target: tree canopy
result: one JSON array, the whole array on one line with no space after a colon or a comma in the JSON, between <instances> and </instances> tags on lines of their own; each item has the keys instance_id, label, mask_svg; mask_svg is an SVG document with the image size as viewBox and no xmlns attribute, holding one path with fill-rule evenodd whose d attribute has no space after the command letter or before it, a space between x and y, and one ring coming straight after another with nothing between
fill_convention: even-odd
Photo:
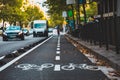
<instances>
[{"instance_id":1,"label":"tree canopy","mask_svg":"<svg viewBox=\"0 0 120 80\"><path fill-rule=\"evenodd\" d=\"M45 3L49 9L48 12L51 17L52 21L55 21L52 23L56 23L53 25L61 23L63 20L64 19L60 17L62 17L62 11L67 11L72 10L72 9L71 5L67 5L66 2L66 0L47 0ZM97 4L94 2L93 2L89 4L85 4L87 17L92 16L90 15L95 15L97 12ZM76 11L76 6L77 8L76 4L74 4L72 5L74 9L73 12L75 13L74 15L75 17L77 12ZM79 7L81 15L83 15L84 12L83 11L82 3L81 6L79 3L80 7ZM56 17L59 17L59 21L58 20L58 18ZM55 22L57 19L58 22ZM88 2L89 0L86 1ZM58 16L56 15L60 15Z\"/></svg>"},{"instance_id":2,"label":"tree canopy","mask_svg":"<svg viewBox=\"0 0 120 80\"><path fill-rule=\"evenodd\" d=\"M45 17L44 18L44 13L42 12L38 6L34 5L30 5L25 7L25 3L24 3L25 1L27 5L28 4L28 0L0 0L0 19L3 19L1 20L6 21L10 23L10 24L16 22L16 21L20 22L27 23L35 19L44 19Z\"/></svg>"}]
</instances>

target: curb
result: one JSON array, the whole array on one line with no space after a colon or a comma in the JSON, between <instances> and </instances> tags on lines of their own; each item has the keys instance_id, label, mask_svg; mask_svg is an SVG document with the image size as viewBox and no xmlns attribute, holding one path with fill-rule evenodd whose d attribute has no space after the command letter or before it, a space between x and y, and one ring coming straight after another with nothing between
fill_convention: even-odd
<instances>
[{"instance_id":1,"label":"curb","mask_svg":"<svg viewBox=\"0 0 120 80\"><path fill-rule=\"evenodd\" d=\"M68 34L65 35L65 36L69 42L70 42L75 44L75 47L85 49L85 52L88 53L95 55L97 58L98 59L105 61L105 63L106 63L112 67L113 68L120 72L120 66L112 61L106 57L100 54L96 51L87 47L87 45L85 45L81 44L80 40L79 39L72 36ZM82 53L84 53L83 51Z\"/></svg>"}]
</instances>

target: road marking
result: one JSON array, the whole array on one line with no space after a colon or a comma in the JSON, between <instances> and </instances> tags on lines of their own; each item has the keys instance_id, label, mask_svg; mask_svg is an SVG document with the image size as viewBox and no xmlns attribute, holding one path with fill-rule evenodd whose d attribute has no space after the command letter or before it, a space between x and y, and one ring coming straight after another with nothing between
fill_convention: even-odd
<instances>
[{"instance_id":1,"label":"road marking","mask_svg":"<svg viewBox=\"0 0 120 80\"><path fill-rule=\"evenodd\" d=\"M60 60L60 56L56 56L55 59L56 60Z\"/></svg>"},{"instance_id":2,"label":"road marking","mask_svg":"<svg viewBox=\"0 0 120 80\"><path fill-rule=\"evenodd\" d=\"M56 66L55 64L54 71L60 71L60 65L57 64Z\"/></svg>"},{"instance_id":3,"label":"road marking","mask_svg":"<svg viewBox=\"0 0 120 80\"><path fill-rule=\"evenodd\" d=\"M60 51L56 51L56 54L60 54Z\"/></svg>"},{"instance_id":4,"label":"road marking","mask_svg":"<svg viewBox=\"0 0 120 80\"><path fill-rule=\"evenodd\" d=\"M1 58L0 56L0 60L4 59L5 57L6 56L2 56Z\"/></svg>"},{"instance_id":5,"label":"road marking","mask_svg":"<svg viewBox=\"0 0 120 80\"><path fill-rule=\"evenodd\" d=\"M61 50L59 49L61 48L57 48L57 51Z\"/></svg>"},{"instance_id":6,"label":"road marking","mask_svg":"<svg viewBox=\"0 0 120 80\"><path fill-rule=\"evenodd\" d=\"M53 71L60 71L61 69L64 70L69 71L77 69L75 68L82 70L82 69L85 70L98 71L100 70L100 67L95 66L91 65L87 65L86 63L84 64L80 64L68 63L68 65L64 64L66 65L55 64L55 65L52 63L46 63L39 65L34 64L24 63L25 64L20 64L14 67L17 68L21 69L25 71L26 70L31 70L42 71L46 69L53 69ZM105 72L107 70L107 66L106 69L104 67ZM108 69L111 71L111 68ZM101 68L103 68L102 65Z\"/></svg>"},{"instance_id":7,"label":"road marking","mask_svg":"<svg viewBox=\"0 0 120 80\"><path fill-rule=\"evenodd\" d=\"M20 59L34 50L46 42L54 36L52 36L50 37L36 46L26 52L19 56L14 59L6 64L4 66L0 67L0 73L2 71L14 63Z\"/></svg>"},{"instance_id":8,"label":"road marking","mask_svg":"<svg viewBox=\"0 0 120 80\"><path fill-rule=\"evenodd\" d=\"M59 44L56 45L59 46L60 46L60 42Z\"/></svg>"},{"instance_id":9,"label":"road marking","mask_svg":"<svg viewBox=\"0 0 120 80\"><path fill-rule=\"evenodd\" d=\"M16 50L11 53L15 53L14 54L18 52L17 50Z\"/></svg>"},{"instance_id":10,"label":"road marking","mask_svg":"<svg viewBox=\"0 0 120 80\"><path fill-rule=\"evenodd\" d=\"M58 45L57 48L60 48L60 45Z\"/></svg>"},{"instance_id":11,"label":"road marking","mask_svg":"<svg viewBox=\"0 0 120 80\"><path fill-rule=\"evenodd\" d=\"M23 70L31 70L32 69L38 71L42 71L42 70L54 67L54 64L50 63L45 63L40 66L35 64L30 64L26 63L24 64L20 64L14 67L17 68L21 68Z\"/></svg>"}]
</instances>

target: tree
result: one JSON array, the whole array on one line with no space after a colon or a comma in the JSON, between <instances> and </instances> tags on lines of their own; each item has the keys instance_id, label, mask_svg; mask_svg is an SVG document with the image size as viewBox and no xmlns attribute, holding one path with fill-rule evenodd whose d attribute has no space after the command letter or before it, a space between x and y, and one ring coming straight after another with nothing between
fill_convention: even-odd
<instances>
[{"instance_id":1,"label":"tree","mask_svg":"<svg viewBox=\"0 0 120 80\"><path fill-rule=\"evenodd\" d=\"M52 26L61 25L63 21L63 17L60 15L56 13L52 14L50 18L50 23L51 21L50 26Z\"/></svg>"},{"instance_id":2,"label":"tree","mask_svg":"<svg viewBox=\"0 0 120 80\"><path fill-rule=\"evenodd\" d=\"M32 7L34 6L29 6L25 12L26 12L27 16L27 20L30 21L36 20L39 19L45 19L44 14L39 8L39 7L36 6Z\"/></svg>"},{"instance_id":3,"label":"tree","mask_svg":"<svg viewBox=\"0 0 120 80\"><path fill-rule=\"evenodd\" d=\"M2 7L0 7L1 12L0 13L0 18L4 21L2 22L6 21L11 22L15 22L16 20L20 20L18 18L21 13L22 10L20 9L23 4L22 5L23 0L11 0L13 1L9 0L0 0L0 5L1 3Z\"/></svg>"},{"instance_id":4,"label":"tree","mask_svg":"<svg viewBox=\"0 0 120 80\"><path fill-rule=\"evenodd\" d=\"M66 4L66 0L48 0L43 4L47 4L45 5L49 8L48 13L51 14L55 13L59 14L63 13L61 12L68 9L68 8Z\"/></svg>"},{"instance_id":5,"label":"tree","mask_svg":"<svg viewBox=\"0 0 120 80\"><path fill-rule=\"evenodd\" d=\"M62 12L68 10L68 6L66 4L66 0L48 0L42 5L46 5L47 6L49 10L48 9L48 14L50 17L50 26L61 25L63 21Z\"/></svg>"},{"instance_id":6,"label":"tree","mask_svg":"<svg viewBox=\"0 0 120 80\"><path fill-rule=\"evenodd\" d=\"M55 16L52 16L53 14L58 15L62 15L62 11L65 11L72 10L72 9L71 5L66 5L66 0L47 0L45 3L49 9L48 11L49 15L50 15L52 19L55 19L51 21L55 21L56 19L56 18ZM96 2L90 2L90 4L87 3L91 0L86 0L87 4L86 5L86 12L88 17L92 15L98 14L97 13L97 6ZM76 11L76 4L74 4L73 7L74 7L74 11L73 12L75 13L74 15L75 17L77 12ZM82 16L84 12L83 11L82 5L80 5L80 12ZM61 17L62 16L57 16L57 17ZM71 17L68 18L71 19ZM53 17L55 17L55 18L52 18ZM63 20L62 18L61 20ZM75 18L76 20L76 17Z\"/></svg>"}]
</instances>

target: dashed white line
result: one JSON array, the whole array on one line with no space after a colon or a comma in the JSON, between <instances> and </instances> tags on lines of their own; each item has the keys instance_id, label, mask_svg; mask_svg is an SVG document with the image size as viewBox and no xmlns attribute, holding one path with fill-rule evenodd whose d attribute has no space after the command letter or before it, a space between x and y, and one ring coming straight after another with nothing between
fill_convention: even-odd
<instances>
[{"instance_id":1,"label":"dashed white line","mask_svg":"<svg viewBox=\"0 0 120 80\"><path fill-rule=\"evenodd\" d=\"M61 48L57 48L57 51L61 50L59 49Z\"/></svg>"},{"instance_id":2,"label":"dashed white line","mask_svg":"<svg viewBox=\"0 0 120 80\"><path fill-rule=\"evenodd\" d=\"M60 56L56 56L55 59L56 60L60 60Z\"/></svg>"},{"instance_id":3,"label":"dashed white line","mask_svg":"<svg viewBox=\"0 0 120 80\"><path fill-rule=\"evenodd\" d=\"M59 46L60 46L60 44L56 45Z\"/></svg>"},{"instance_id":4,"label":"dashed white line","mask_svg":"<svg viewBox=\"0 0 120 80\"><path fill-rule=\"evenodd\" d=\"M56 51L56 54L60 54L60 51Z\"/></svg>"},{"instance_id":5,"label":"dashed white line","mask_svg":"<svg viewBox=\"0 0 120 80\"><path fill-rule=\"evenodd\" d=\"M58 63L56 66L55 64L54 71L60 71L60 65Z\"/></svg>"}]
</instances>

